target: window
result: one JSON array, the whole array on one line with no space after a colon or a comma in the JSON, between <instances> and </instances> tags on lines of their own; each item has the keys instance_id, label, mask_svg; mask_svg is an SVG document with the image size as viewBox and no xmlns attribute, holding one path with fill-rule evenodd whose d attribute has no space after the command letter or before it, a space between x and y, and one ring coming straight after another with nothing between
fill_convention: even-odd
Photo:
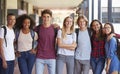
<instances>
[{"instance_id":1,"label":"window","mask_svg":"<svg viewBox=\"0 0 120 74\"><path fill-rule=\"evenodd\" d=\"M112 7L112 22L115 23L120 23L120 7ZM108 22L108 18L107 7L103 7L102 10L102 22L104 23Z\"/></svg>"},{"instance_id":2,"label":"window","mask_svg":"<svg viewBox=\"0 0 120 74\"><path fill-rule=\"evenodd\" d=\"M112 10L112 15L113 21L111 22L116 23L120 23L120 7L113 7Z\"/></svg>"}]
</instances>

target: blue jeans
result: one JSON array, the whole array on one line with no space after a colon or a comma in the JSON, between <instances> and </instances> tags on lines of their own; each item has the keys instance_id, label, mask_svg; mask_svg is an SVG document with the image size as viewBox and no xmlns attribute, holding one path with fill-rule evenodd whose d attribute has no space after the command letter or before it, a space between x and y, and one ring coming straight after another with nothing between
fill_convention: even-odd
<instances>
[{"instance_id":1,"label":"blue jeans","mask_svg":"<svg viewBox=\"0 0 120 74\"><path fill-rule=\"evenodd\" d=\"M7 67L8 65L7 69L4 69L2 66L2 59L0 57L0 74L13 74L14 70L14 60L10 61L7 61Z\"/></svg>"},{"instance_id":2,"label":"blue jeans","mask_svg":"<svg viewBox=\"0 0 120 74\"><path fill-rule=\"evenodd\" d=\"M104 70L105 62L105 58L103 57L99 58L95 58L91 57L90 63L92 68L93 74L102 74L103 68Z\"/></svg>"},{"instance_id":3,"label":"blue jeans","mask_svg":"<svg viewBox=\"0 0 120 74\"><path fill-rule=\"evenodd\" d=\"M64 64L66 64L66 66L67 74L74 74L74 56L68 56L62 55L58 55L56 62L56 74L63 74Z\"/></svg>"},{"instance_id":4,"label":"blue jeans","mask_svg":"<svg viewBox=\"0 0 120 74\"><path fill-rule=\"evenodd\" d=\"M18 57L18 63L21 74L31 74L32 70L35 60L35 54L30 53L30 51L26 51L24 52L20 52L20 55L22 56Z\"/></svg>"},{"instance_id":5,"label":"blue jeans","mask_svg":"<svg viewBox=\"0 0 120 74\"><path fill-rule=\"evenodd\" d=\"M75 59L74 74L89 74L90 64L90 60L79 60Z\"/></svg>"},{"instance_id":6,"label":"blue jeans","mask_svg":"<svg viewBox=\"0 0 120 74\"><path fill-rule=\"evenodd\" d=\"M49 74L55 74L56 69L55 71L56 67L56 60L54 59L41 59L37 58L36 61L36 74L43 74L45 65L47 65L48 70Z\"/></svg>"}]
</instances>

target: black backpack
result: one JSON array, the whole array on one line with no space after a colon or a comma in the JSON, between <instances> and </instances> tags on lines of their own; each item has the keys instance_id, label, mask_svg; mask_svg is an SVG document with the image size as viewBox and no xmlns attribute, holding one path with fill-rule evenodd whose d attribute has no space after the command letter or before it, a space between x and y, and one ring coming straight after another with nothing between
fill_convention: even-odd
<instances>
[{"instance_id":1,"label":"black backpack","mask_svg":"<svg viewBox=\"0 0 120 74\"><path fill-rule=\"evenodd\" d=\"M120 60L120 42L116 37L117 45L117 50L116 51L118 59Z\"/></svg>"},{"instance_id":2,"label":"black backpack","mask_svg":"<svg viewBox=\"0 0 120 74\"><path fill-rule=\"evenodd\" d=\"M116 37L117 47L116 53L119 60L120 60L120 43L118 39ZM109 45L110 47L110 42Z\"/></svg>"},{"instance_id":3,"label":"black backpack","mask_svg":"<svg viewBox=\"0 0 120 74\"><path fill-rule=\"evenodd\" d=\"M7 28L4 26L0 27L4 29L4 37L6 46L7 48L7 40L6 40Z\"/></svg>"}]
</instances>

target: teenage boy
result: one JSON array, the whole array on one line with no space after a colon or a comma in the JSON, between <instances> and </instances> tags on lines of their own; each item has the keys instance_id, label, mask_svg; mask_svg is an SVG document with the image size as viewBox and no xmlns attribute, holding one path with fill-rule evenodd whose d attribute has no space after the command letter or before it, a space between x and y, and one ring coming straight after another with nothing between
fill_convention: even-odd
<instances>
[{"instance_id":1,"label":"teenage boy","mask_svg":"<svg viewBox=\"0 0 120 74\"><path fill-rule=\"evenodd\" d=\"M0 74L13 74L14 70L14 61L15 59L14 48L13 44L14 44L15 33L14 35L13 27L16 22L16 18L14 14L11 13L7 15L7 25L0 29Z\"/></svg>"}]
</instances>

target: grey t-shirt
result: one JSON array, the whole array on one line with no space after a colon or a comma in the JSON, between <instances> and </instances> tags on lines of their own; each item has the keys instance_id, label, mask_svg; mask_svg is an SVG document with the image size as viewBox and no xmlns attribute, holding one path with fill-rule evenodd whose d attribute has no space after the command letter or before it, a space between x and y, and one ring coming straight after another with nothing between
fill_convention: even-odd
<instances>
[{"instance_id":1,"label":"grey t-shirt","mask_svg":"<svg viewBox=\"0 0 120 74\"><path fill-rule=\"evenodd\" d=\"M89 34L87 28L85 31L81 31L79 30L78 38L78 42L77 47L75 54L75 59L82 60L90 60L91 48L91 44Z\"/></svg>"}]
</instances>

